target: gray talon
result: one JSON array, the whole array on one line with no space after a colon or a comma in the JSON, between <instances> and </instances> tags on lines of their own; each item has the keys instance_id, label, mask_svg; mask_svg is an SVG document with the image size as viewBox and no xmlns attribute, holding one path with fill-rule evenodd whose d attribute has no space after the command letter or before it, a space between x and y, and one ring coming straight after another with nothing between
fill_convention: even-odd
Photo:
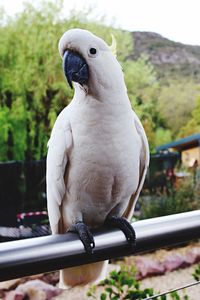
<instances>
[{"instance_id":1,"label":"gray talon","mask_svg":"<svg viewBox=\"0 0 200 300\"><path fill-rule=\"evenodd\" d=\"M132 226L126 219L122 217L112 216L113 217L108 217L105 222L105 226L106 225L119 228L123 232L126 237L127 241L131 244L133 248L135 247L136 239L136 238L135 232Z\"/></svg>"},{"instance_id":2,"label":"gray talon","mask_svg":"<svg viewBox=\"0 0 200 300\"><path fill-rule=\"evenodd\" d=\"M74 225L72 230L70 231L76 232L79 236L79 237L83 244L86 252L90 255L93 253L93 249L95 248L95 244L93 236L89 229L87 225L80 221Z\"/></svg>"}]
</instances>

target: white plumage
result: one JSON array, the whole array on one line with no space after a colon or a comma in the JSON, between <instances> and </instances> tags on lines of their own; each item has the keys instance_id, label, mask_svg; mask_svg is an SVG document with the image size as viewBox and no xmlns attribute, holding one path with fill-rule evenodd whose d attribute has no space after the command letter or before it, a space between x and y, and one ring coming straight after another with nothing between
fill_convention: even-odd
<instances>
[{"instance_id":1,"label":"white plumage","mask_svg":"<svg viewBox=\"0 0 200 300\"><path fill-rule=\"evenodd\" d=\"M124 216L129 220L132 216L135 204L142 188L149 161L149 153L148 144L144 130L138 118L132 109L128 97L121 67L107 44L101 39L86 30L72 29L63 34L59 43L59 51L62 57L66 50L81 54L88 66L89 72L88 82L81 84L74 82L75 93L72 101L59 115L54 125L48 145L47 166L47 188L48 210L50 223L53 234L66 232L78 221L82 221L90 227L97 227L103 224L106 218L113 215ZM107 262L98 262L98 263L66 269L61 272L60 286L64 288L68 286L72 286L98 280L105 276ZM95 54L90 53L91 48L97 49Z\"/></svg>"}]
</instances>

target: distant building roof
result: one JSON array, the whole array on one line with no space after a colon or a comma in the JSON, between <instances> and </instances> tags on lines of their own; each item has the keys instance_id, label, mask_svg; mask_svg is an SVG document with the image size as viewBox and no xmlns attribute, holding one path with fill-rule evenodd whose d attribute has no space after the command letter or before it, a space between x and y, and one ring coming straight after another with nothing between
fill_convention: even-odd
<instances>
[{"instance_id":1,"label":"distant building roof","mask_svg":"<svg viewBox=\"0 0 200 300\"><path fill-rule=\"evenodd\" d=\"M175 150L179 151L195 147L200 146L200 133L198 133L178 140L173 142L169 143L156 147L156 150L159 151L168 150L170 148L177 149Z\"/></svg>"}]
</instances>

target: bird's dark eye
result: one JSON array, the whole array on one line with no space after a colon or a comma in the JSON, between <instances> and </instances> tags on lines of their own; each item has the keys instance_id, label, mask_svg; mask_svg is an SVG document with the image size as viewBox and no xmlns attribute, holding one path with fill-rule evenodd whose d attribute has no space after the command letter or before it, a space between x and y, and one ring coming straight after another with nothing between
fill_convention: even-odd
<instances>
[{"instance_id":1,"label":"bird's dark eye","mask_svg":"<svg viewBox=\"0 0 200 300\"><path fill-rule=\"evenodd\" d=\"M97 50L94 48L90 48L89 50L90 54L94 55L95 53L96 55Z\"/></svg>"}]
</instances>

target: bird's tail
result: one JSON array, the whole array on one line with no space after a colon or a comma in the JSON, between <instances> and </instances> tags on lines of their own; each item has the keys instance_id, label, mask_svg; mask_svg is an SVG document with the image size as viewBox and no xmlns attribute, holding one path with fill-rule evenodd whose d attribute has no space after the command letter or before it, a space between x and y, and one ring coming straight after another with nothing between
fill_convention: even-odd
<instances>
[{"instance_id":1,"label":"bird's tail","mask_svg":"<svg viewBox=\"0 0 200 300\"><path fill-rule=\"evenodd\" d=\"M65 289L78 285L85 285L89 283L97 283L106 278L108 261L100 261L102 262L98 262L69 268L61 270L60 273L60 277L59 288Z\"/></svg>"}]
</instances>

